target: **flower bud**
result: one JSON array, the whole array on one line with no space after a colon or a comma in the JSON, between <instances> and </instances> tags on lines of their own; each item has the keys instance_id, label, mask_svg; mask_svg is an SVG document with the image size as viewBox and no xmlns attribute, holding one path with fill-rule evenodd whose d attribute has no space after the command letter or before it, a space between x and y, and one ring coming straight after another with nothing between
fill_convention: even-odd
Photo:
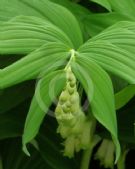
<instances>
[{"instance_id":1,"label":"flower bud","mask_svg":"<svg viewBox=\"0 0 135 169\"><path fill-rule=\"evenodd\" d=\"M101 144L95 156L95 159L99 159L100 160L100 164L104 166L106 168L113 168L114 164L114 154L115 148L113 142L109 140L105 139L104 139Z\"/></svg>"},{"instance_id":2,"label":"flower bud","mask_svg":"<svg viewBox=\"0 0 135 169\"><path fill-rule=\"evenodd\" d=\"M62 108L63 112L67 113L70 112L70 108L66 106L66 104L65 104L61 106L63 107Z\"/></svg>"},{"instance_id":3,"label":"flower bud","mask_svg":"<svg viewBox=\"0 0 135 169\"><path fill-rule=\"evenodd\" d=\"M75 87L76 83L76 81L70 81L69 85L72 87Z\"/></svg>"},{"instance_id":4,"label":"flower bud","mask_svg":"<svg viewBox=\"0 0 135 169\"><path fill-rule=\"evenodd\" d=\"M59 98L60 102L66 102L69 98L69 94L66 90L62 92Z\"/></svg>"},{"instance_id":5,"label":"flower bud","mask_svg":"<svg viewBox=\"0 0 135 169\"><path fill-rule=\"evenodd\" d=\"M96 159L100 160L101 164L103 160L104 160L107 149L108 141L107 139L104 139L98 149L95 155L95 159Z\"/></svg>"},{"instance_id":6,"label":"flower bud","mask_svg":"<svg viewBox=\"0 0 135 169\"><path fill-rule=\"evenodd\" d=\"M55 110L55 112L57 115L61 115L63 112L62 107L59 103Z\"/></svg>"},{"instance_id":7,"label":"flower bud","mask_svg":"<svg viewBox=\"0 0 135 169\"><path fill-rule=\"evenodd\" d=\"M75 92L75 88L73 88L69 85L67 85L67 89L70 95L71 95Z\"/></svg>"},{"instance_id":8,"label":"flower bud","mask_svg":"<svg viewBox=\"0 0 135 169\"><path fill-rule=\"evenodd\" d=\"M71 103L72 102L68 101L67 100L66 105L68 108L71 108Z\"/></svg>"},{"instance_id":9,"label":"flower bud","mask_svg":"<svg viewBox=\"0 0 135 169\"><path fill-rule=\"evenodd\" d=\"M114 155L115 147L113 142L111 140L108 145L107 151L104 159L104 163L103 164L105 168L109 168L113 169L114 163Z\"/></svg>"},{"instance_id":10,"label":"flower bud","mask_svg":"<svg viewBox=\"0 0 135 169\"><path fill-rule=\"evenodd\" d=\"M77 115L79 110L79 106L77 105L72 105L70 109L71 113L75 115Z\"/></svg>"},{"instance_id":11,"label":"flower bud","mask_svg":"<svg viewBox=\"0 0 135 169\"><path fill-rule=\"evenodd\" d=\"M72 104L78 103L79 105L79 96L78 92L76 92L71 96L70 101Z\"/></svg>"},{"instance_id":12,"label":"flower bud","mask_svg":"<svg viewBox=\"0 0 135 169\"><path fill-rule=\"evenodd\" d=\"M75 81L76 83L76 79L74 75L71 70L68 70L67 73L67 81L71 81L69 82Z\"/></svg>"},{"instance_id":13,"label":"flower bud","mask_svg":"<svg viewBox=\"0 0 135 169\"><path fill-rule=\"evenodd\" d=\"M83 115L79 115L77 118L75 126L72 128L72 132L74 135L79 134L82 132L83 128L84 116Z\"/></svg>"},{"instance_id":14,"label":"flower bud","mask_svg":"<svg viewBox=\"0 0 135 169\"><path fill-rule=\"evenodd\" d=\"M76 138L75 139L75 151L78 152L81 150L81 145L79 137L78 137Z\"/></svg>"},{"instance_id":15,"label":"flower bud","mask_svg":"<svg viewBox=\"0 0 135 169\"><path fill-rule=\"evenodd\" d=\"M75 144L75 140L74 136L71 136L67 138L65 142L65 146L64 155L69 157L70 158L74 157Z\"/></svg>"},{"instance_id":16,"label":"flower bud","mask_svg":"<svg viewBox=\"0 0 135 169\"><path fill-rule=\"evenodd\" d=\"M66 127L62 125L60 125L57 130L57 133L60 133L62 138L65 139L69 136L70 132L70 128Z\"/></svg>"}]
</instances>

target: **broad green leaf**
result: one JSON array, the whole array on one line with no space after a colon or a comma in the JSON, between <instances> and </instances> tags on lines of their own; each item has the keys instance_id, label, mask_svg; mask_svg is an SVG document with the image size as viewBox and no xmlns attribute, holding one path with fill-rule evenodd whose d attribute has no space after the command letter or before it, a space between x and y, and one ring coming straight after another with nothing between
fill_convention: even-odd
<instances>
[{"instance_id":1,"label":"broad green leaf","mask_svg":"<svg viewBox=\"0 0 135 169\"><path fill-rule=\"evenodd\" d=\"M104 7L109 11L111 11L111 5L109 1L110 0L90 0L92 1L99 4L100 5Z\"/></svg>"},{"instance_id":2,"label":"broad green leaf","mask_svg":"<svg viewBox=\"0 0 135 169\"><path fill-rule=\"evenodd\" d=\"M65 8L59 5L46 0L46 1L41 0L37 1L32 0L32 2L31 2L28 0L24 0L25 3L30 5L34 8L36 8L43 12L43 15L47 18L53 23L57 26L64 31L71 40L73 43L75 48L79 47L82 43L82 36L79 25L74 16Z\"/></svg>"},{"instance_id":3,"label":"broad green leaf","mask_svg":"<svg viewBox=\"0 0 135 169\"><path fill-rule=\"evenodd\" d=\"M86 48L81 48L80 53L85 57L91 59L95 61L99 64L105 69L110 72L124 79L130 83L130 84L134 84L135 82L135 71L134 67L135 63L134 58L133 58L129 56L133 56L132 53L117 47L112 44L108 43L105 41L98 41L94 43L89 43L89 45L85 45Z\"/></svg>"},{"instance_id":4,"label":"broad green leaf","mask_svg":"<svg viewBox=\"0 0 135 169\"><path fill-rule=\"evenodd\" d=\"M51 1L61 5L65 7L73 13L76 17L77 18L84 17L81 15L85 15L91 13L91 11L90 11L84 7L79 4L71 2L68 0L49 0Z\"/></svg>"},{"instance_id":5,"label":"broad green leaf","mask_svg":"<svg viewBox=\"0 0 135 169\"><path fill-rule=\"evenodd\" d=\"M8 87L19 83L24 81L32 79L36 79L42 72L47 71L54 70L58 68L59 66L63 66L65 64L66 60L69 56L69 51L70 53L69 47L63 44L59 43L49 43L44 46L40 48L26 56L9 66L1 70L1 76L2 76L0 80L0 88L3 89Z\"/></svg>"},{"instance_id":6,"label":"broad green leaf","mask_svg":"<svg viewBox=\"0 0 135 169\"><path fill-rule=\"evenodd\" d=\"M49 0L52 1L65 7L71 12L73 13L71 14L74 14L76 18L77 19L81 29L84 39L84 41L88 39L86 30L84 26L84 22L85 20L84 18L92 12L81 5L73 2L71 2L68 0Z\"/></svg>"},{"instance_id":7,"label":"broad green leaf","mask_svg":"<svg viewBox=\"0 0 135 169\"><path fill-rule=\"evenodd\" d=\"M135 84L135 59L134 55L135 49L134 50L135 40L134 42L135 34L135 23L133 22L121 22L107 29L91 39L82 46L80 47L79 52L85 57L86 57L95 61L108 71L122 78L127 81L131 84ZM119 27L121 23L121 27L119 29Z\"/></svg>"},{"instance_id":8,"label":"broad green leaf","mask_svg":"<svg viewBox=\"0 0 135 169\"><path fill-rule=\"evenodd\" d=\"M135 1L133 0L90 0L97 3L103 6L110 11L111 11L111 9L118 12L122 13L126 13L130 15L134 15L135 5Z\"/></svg>"},{"instance_id":9,"label":"broad green leaf","mask_svg":"<svg viewBox=\"0 0 135 169\"><path fill-rule=\"evenodd\" d=\"M37 84L35 94L32 101L28 114L26 119L24 131L23 138L23 149L25 153L29 154L26 147L26 144L32 140L36 135L43 120L43 119L48 111L50 106L60 92L63 88L65 84L65 72L63 71L54 71L56 72L52 72L46 75L45 76L45 77L40 79Z\"/></svg>"},{"instance_id":10,"label":"broad green leaf","mask_svg":"<svg viewBox=\"0 0 135 169\"><path fill-rule=\"evenodd\" d=\"M73 62L72 67L73 67L73 71L78 79L80 81L84 88L89 100L93 115L106 129L108 129L111 134L116 147L116 160L118 160L120 153L120 147L117 134L117 125L115 108L114 101L114 97L113 88L111 80L105 71L99 66L94 62L92 60L85 58L87 57L79 56L82 54L78 54L76 57L75 62Z\"/></svg>"},{"instance_id":11,"label":"broad green leaf","mask_svg":"<svg viewBox=\"0 0 135 169\"><path fill-rule=\"evenodd\" d=\"M0 12L2 10L3 14L2 12L1 17L5 14L6 15L8 15L4 13L7 13L9 14L8 17L4 18L7 20L11 12L11 18L13 14L15 16L21 15L36 16L41 17L47 19L54 24L60 28L71 40L74 45L75 48L77 48L81 45L83 41L81 31L78 23L76 19L72 13L68 10L62 6L51 2L47 0L37 0L39 1L31 0L32 1L26 0L21 1L17 0L13 0L7 1L6 2L2 0L2 2L0 1L2 7L4 7L5 11L6 12L4 12L3 8L0 8ZM24 11L26 10L27 12L25 13ZM21 9L23 6L23 10ZM29 12L27 11L28 9L29 11ZM37 12L38 14L38 15L36 14ZM40 13L40 16L39 15Z\"/></svg>"},{"instance_id":12,"label":"broad green leaf","mask_svg":"<svg viewBox=\"0 0 135 169\"><path fill-rule=\"evenodd\" d=\"M102 31L106 28L120 21L124 21L125 20L130 21L135 20L129 16L125 14L123 14L116 12L112 12L110 13L102 13L90 14L86 16L85 15L84 23L83 21L86 30L90 36L94 36L101 32Z\"/></svg>"},{"instance_id":13,"label":"broad green leaf","mask_svg":"<svg viewBox=\"0 0 135 169\"><path fill-rule=\"evenodd\" d=\"M107 0L111 2L110 3L112 7L113 10L118 12L125 13L132 15L134 15L135 5L135 1L133 0L118 0L120 1L116 0Z\"/></svg>"},{"instance_id":14,"label":"broad green leaf","mask_svg":"<svg viewBox=\"0 0 135 169\"><path fill-rule=\"evenodd\" d=\"M43 19L35 17L29 16L18 16L20 17L16 17L7 22L4 22L0 27L0 54L26 54L34 50L47 43L48 42L60 42L64 43L68 45L72 48L72 46L73 46L71 42L68 38L62 31L52 24Z\"/></svg>"},{"instance_id":15,"label":"broad green leaf","mask_svg":"<svg viewBox=\"0 0 135 169\"><path fill-rule=\"evenodd\" d=\"M115 105L116 109L119 109L128 103L130 100L131 99L135 96L135 85L130 85L124 88L124 89L119 92L115 94Z\"/></svg>"},{"instance_id":16,"label":"broad green leaf","mask_svg":"<svg viewBox=\"0 0 135 169\"><path fill-rule=\"evenodd\" d=\"M41 12L33 8L30 7L32 6L29 6L24 3L21 2L23 1L15 0L0 0L0 21L6 21L16 16L20 15L31 16L35 16L39 17L44 18L42 13L39 13Z\"/></svg>"}]
</instances>

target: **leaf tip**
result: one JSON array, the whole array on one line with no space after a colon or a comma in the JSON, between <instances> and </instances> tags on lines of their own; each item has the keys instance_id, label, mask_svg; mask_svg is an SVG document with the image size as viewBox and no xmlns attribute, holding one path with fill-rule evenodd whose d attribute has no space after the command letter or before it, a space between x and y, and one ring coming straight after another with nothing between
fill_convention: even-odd
<instances>
[{"instance_id":1,"label":"leaf tip","mask_svg":"<svg viewBox=\"0 0 135 169\"><path fill-rule=\"evenodd\" d=\"M26 155L30 157L30 154L26 146L26 144L23 144L23 151Z\"/></svg>"}]
</instances>

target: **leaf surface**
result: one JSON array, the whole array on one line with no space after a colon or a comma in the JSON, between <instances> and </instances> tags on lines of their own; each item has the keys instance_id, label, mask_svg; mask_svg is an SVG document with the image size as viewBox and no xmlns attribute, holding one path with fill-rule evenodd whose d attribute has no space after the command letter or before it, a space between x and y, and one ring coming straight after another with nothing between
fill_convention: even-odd
<instances>
[{"instance_id":1,"label":"leaf surface","mask_svg":"<svg viewBox=\"0 0 135 169\"><path fill-rule=\"evenodd\" d=\"M66 62L66 60L69 56L69 47L60 43L49 43L44 46L31 53L25 57L24 57L16 62L5 68L1 70L2 74L1 72L0 88L3 89L8 87L30 79L35 79L43 73L52 70L58 69L59 66L64 66Z\"/></svg>"},{"instance_id":2,"label":"leaf surface","mask_svg":"<svg viewBox=\"0 0 135 169\"><path fill-rule=\"evenodd\" d=\"M65 84L65 72L63 71L56 71L48 74L43 78L40 79L36 87L35 95L34 95L29 111L26 119L24 131L23 138L23 149L25 153L29 154L26 147L26 144L34 138L38 132L40 126L53 101L55 100L58 95L62 90Z\"/></svg>"},{"instance_id":3,"label":"leaf surface","mask_svg":"<svg viewBox=\"0 0 135 169\"><path fill-rule=\"evenodd\" d=\"M99 66L94 62L92 60L88 59L85 57L78 56L72 66L73 66L73 70L79 81L80 81L84 88L86 93L89 100L90 105L94 116L104 127L108 129L112 136L112 138L116 147L116 160L118 160L120 153L120 147L117 134L117 125L115 108L114 103L114 97L113 88L111 80L105 71Z\"/></svg>"}]
</instances>

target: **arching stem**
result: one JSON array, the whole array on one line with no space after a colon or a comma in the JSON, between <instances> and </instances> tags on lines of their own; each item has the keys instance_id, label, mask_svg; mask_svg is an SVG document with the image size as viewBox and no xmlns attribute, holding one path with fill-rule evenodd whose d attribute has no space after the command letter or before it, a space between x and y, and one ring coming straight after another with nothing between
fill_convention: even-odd
<instances>
[{"instance_id":1,"label":"arching stem","mask_svg":"<svg viewBox=\"0 0 135 169\"><path fill-rule=\"evenodd\" d=\"M90 131L91 136L91 140L89 148L83 151L81 164L80 169L89 169L89 166L93 150L94 146L100 141L100 138L98 136L94 138L94 134L96 125L96 119L93 117L92 116L91 123L91 133Z\"/></svg>"}]
</instances>

